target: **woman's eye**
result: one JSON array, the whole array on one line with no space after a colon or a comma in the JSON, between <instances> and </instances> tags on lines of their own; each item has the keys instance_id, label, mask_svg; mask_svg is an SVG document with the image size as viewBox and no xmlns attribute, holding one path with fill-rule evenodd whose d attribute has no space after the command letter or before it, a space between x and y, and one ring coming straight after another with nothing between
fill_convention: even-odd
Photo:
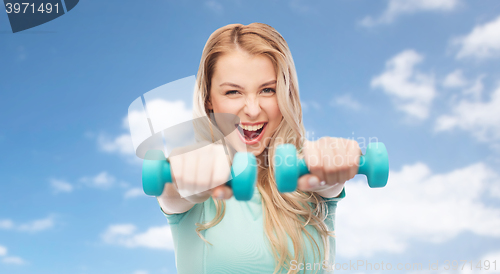
<instances>
[{"instance_id":1,"label":"woman's eye","mask_svg":"<svg viewBox=\"0 0 500 274\"><path fill-rule=\"evenodd\" d=\"M269 93L267 94L271 93L275 93L276 91L274 89L270 88L266 88L261 91L264 93Z\"/></svg>"},{"instance_id":2,"label":"woman's eye","mask_svg":"<svg viewBox=\"0 0 500 274\"><path fill-rule=\"evenodd\" d=\"M235 90L230 90L232 91L228 91L224 94L227 95L237 94L239 92Z\"/></svg>"}]
</instances>

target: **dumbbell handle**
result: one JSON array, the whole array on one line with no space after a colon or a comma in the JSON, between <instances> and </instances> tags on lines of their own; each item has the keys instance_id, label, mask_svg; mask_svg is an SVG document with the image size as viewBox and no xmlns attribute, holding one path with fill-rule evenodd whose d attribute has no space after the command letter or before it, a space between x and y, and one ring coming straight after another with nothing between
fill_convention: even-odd
<instances>
[{"instance_id":1,"label":"dumbbell handle","mask_svg":"<svg viewBox=\"0 0 500 274\"><path fill-rule=\"evenodd\" d=\"M359 163L358 174L363 174L367 176L368 183L371 188L378 188L383 187L387 184L389 172L388 154L386 148L384 144L380 142L373 143L369 143L365 155L360 155ZM299 177L310 173L304 159L300 159L298 164L299 172Z\"/></svg>"}]
</instances>

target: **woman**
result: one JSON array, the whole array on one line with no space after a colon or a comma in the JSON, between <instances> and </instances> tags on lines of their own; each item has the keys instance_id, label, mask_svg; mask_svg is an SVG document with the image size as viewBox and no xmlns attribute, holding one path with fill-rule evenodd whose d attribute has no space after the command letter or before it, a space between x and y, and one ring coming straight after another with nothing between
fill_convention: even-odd
<instances>
[{"instance_id":1,"label":"woman","mask_svg":"<svg viewBox=\"0 0 500 274\"><path fill-rule=\"evenodd\" d=\"M227 25L215 31L209 38L204 48L199 68L194 96L194 117L212 117L209 127L210 136L200 134L200 139L212 141L224 122L216 114L232 114L240 121L224 139L226 146L215 145L170 157L175 184L167 184L158 201L170 224L175 246L178 273L321 273L334 264L335 246L333 235L336 204L343 196L343 184L357 173L360 149L357 143L351 140L325 137L315 141L305 141L297 78L294 63L286 41L276 30L266 24L254 23L246 26L239 24ZM229 187L224 184L230 174L224 148L231 147L229 158L233 156L235 151L247 151L253 153L259 162L256 190L251 200L247 202L235 201ZM303 176L299 179L297 190L291 193L278 193L274 177L274 148L283 143L292 143L305 159L311 174Z\"/></svg>"}]
</instances>

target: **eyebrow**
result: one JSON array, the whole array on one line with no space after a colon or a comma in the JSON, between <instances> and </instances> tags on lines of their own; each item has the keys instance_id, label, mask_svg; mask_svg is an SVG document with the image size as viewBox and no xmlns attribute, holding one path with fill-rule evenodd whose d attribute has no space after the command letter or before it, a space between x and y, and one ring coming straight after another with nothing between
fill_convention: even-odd
<instances>
[{"instance_id":1,"label":"eyebrow","mask_svg":"<svg viewBox=\"0 0 500 274\"><path fill-rule=\"evenodd\" d=\"M241 89L245 90L244 89L244 88L236 84L228 82L225 82L220 85L221 86L226 85ZM274 84L277 82L276 80L272 80L262 84L259 88L261 88L269 85Z\"/></svg>"}]
</instances>

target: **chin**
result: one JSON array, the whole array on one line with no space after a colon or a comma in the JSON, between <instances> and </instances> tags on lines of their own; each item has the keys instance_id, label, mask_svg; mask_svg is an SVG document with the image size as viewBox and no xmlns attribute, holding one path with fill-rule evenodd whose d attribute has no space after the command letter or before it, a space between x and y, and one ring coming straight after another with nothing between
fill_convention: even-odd
<instances>
[{"instance_id":1,"label":"chin","mask_svg":"<svg viewBox=\"0 0 500 274\"><path fill-rule=\"evenodd\" d=\"M257 147L247 146L247 152L251 153L255 156L257 157L258 156L262 154L265 149L266 148L261 146Z\"/></svg>"}]
</instances>

